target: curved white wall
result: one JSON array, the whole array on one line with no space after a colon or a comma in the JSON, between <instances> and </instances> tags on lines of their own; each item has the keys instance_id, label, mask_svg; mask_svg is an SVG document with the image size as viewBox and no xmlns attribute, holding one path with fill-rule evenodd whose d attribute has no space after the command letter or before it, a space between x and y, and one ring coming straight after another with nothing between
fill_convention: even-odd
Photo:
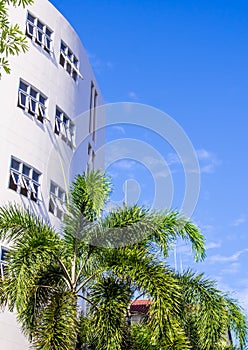
<instances>
[{"instance_id":1,"label":"curved white wall","mask_svg":"<svg viewBox=\"0 0 248 350\"><path fill-rule=\"evenodd\" d=\"M29 49L27 53L10 59L11 69L11 75L3 74L0 84L1 107L0 126L0 138L1 142L0 157L1 165L0 188L0 204L11 202L16 202L32 208L36 212L50 221L52 225L59 228L61 221L49 212L50 180L66 191L69 185L70 173L86 170L88 158L88 147L89 141L93 150L104 144L104 131L97 132L95 142L89 134L90 105L92 82L97 93L97 105L102 105L103 101L100 90L88 61L85 51L80 40L74 30L62 15L56 10L52 4L45 0L35 0L35 4L27 9L15 8L10 8L11 22L19 24L24 33L26 26L27 10L45 24L53 31L52 44L53 51L51 55L45 51L37 44L29 38ZM9 188L10 165L11 155L36 169L41 173L40 180L40 201L37 203L14 191ZM42 123L17 106L19 85L20 79L27 82L39 90L48 97L46 113L47 120ZM7 314L0 314L0 348L6 350L23 350L29 348L21 335L16 332L17 327L13 320L13 315ZM56 105L60 107L71 119L75 124L76 132L75 147L71 148L61 137L54 133ZM61 39L63 40L77 57L80 63L79 70L83 77L75 81L59 63ZM96 129L104 126L104 116L96 117ZM69 169L73 155L78 148L74 169ZM103 167L103 159L98 159L96 155L95 168ZM78 116L84 114L79 119Z\"/></svg>"}]
</instances>

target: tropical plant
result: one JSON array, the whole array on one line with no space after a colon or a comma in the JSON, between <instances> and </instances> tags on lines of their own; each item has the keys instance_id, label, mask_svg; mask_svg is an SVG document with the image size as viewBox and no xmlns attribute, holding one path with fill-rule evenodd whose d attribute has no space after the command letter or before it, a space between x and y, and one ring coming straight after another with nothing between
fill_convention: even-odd
<instances>
[{"instance_id":1,"label":"tropical plant","mask_svg":"<svg viewBox=\"0 0 248 350\"><path fill-rule=\"evenodd\" d=\"M138 206L119 208L101 216L102 210L111 190L110 180L103 174L97 171L77 177L72 185L71 192L68 202L68 211L60 234L40 218L16 205L8 205L0 208L0 239L9 242L11 249L7 256L8 264L1 282L0 299L1 305L16 311L18 320L25 334L35 348L40 350L75 349L114 350L137 349L140 343L149 344L150 349L192 349L211 350L223 349L222 343L228 330L234 330L239 338L241 348L245 343L247 329L245 319L240 308L201 276L196 276L189 272L181 276L177 274L165 264L171 243L179 237L190 241L196 260L202 259L205 255L203 236L195 225L175 211L153 212ZM140 334L138 326L130 326L128 311L131 299L138 295L146 295L153 301ZM87 312L85 307L87 301Z\"/></svg>"},{"instance_id":2,"label":"tropical plant","mask_svg":"<svg viewBox=\"0 0 248 350\"><path fill-rule=\"evenodd\" d=\"M12 5L13 6L21 6L25 7L32 4L34 0L0 0L0 77L1 75L1 68L3 68L6 73L10 73L10 69L9 64L8 57L12 55L17 55L21 52L26 52L28 47L27 45L27 41L25 36L22 32L17 24L11 24L9 20L8 11L8 6Z\"/></svg>"}]
</instances>

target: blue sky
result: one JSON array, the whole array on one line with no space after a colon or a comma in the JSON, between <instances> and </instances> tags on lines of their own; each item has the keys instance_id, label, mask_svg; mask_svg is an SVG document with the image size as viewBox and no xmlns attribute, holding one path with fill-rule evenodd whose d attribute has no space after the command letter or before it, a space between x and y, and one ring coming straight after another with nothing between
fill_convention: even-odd
<instances>
[{"instance_id":1,"label":"blue sky","mask_svg":"<svg viewBox=\"0 0 248 350\"><path fill-rule=\"evenodd\" d=\"M247 155L248 145L248 24L248 2L237 0L210 0L206 1L182 0L165 0L161 1L141 0L124 1L88 0L52 0L53 4L61 11L77 31L87 51L106 103L119 102L135 102L150 105L167 113L179 123L188 135L198 155L201 168L201 188L199 200L193 218L206 237L207 249L207 257L204 262L193 266L198 270L217 280L220 287L231 292L242 301L248 310L248 274L246 266L248 258L248 207L247 203L248 193L247 179L248 171ZM141 165L119 162L111 171L120 174L113 180L116 186L115 199L121 201L122 195L118 190L119 184L124 182L129 168L133 166L138 175L142 174L143 185L149 184L149 175ZM142 139L135 128L127 127L124 131L119 128L114 137L112 128L107 134L109 141L121 136ZM148 138L167 160L174 155L154 134ZM175 187L182 183L180 165L177 161L171 164ZM190 261L188 248L178 246L178 260L186 267ZM146 197L141 193L140 200L149 201L146 191Z\"/></svg>"}]
</instances>

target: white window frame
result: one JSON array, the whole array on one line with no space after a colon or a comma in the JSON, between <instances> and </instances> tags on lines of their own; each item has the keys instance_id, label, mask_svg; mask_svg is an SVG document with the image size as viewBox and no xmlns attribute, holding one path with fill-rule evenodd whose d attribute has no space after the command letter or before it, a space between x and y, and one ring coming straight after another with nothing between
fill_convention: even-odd
<instances>
[{"instance_id":1,"label":"white window frame","mask_svg":"<svg viewBox=\"0 0 248 350\"><path fill-rule=\"evenodd\" d=\"M41 92L36 88L27 82L21 79L20 78L20 82L18 92L18 106L23 109L28 113L35 116L38 121L42 123L43 123L43 121L48 119L46 116L46 104L48 99L45 94ZM32 97L30 93L31 89L35 91L36 93L36 98ZM27 91L21 89L21 83L27 86ZM25 104L22 103L21 98L24 94L25 98ZM45 100L45 104L41 103L40 101L40 97L41 97ZM33 101L35 104L34 109L32 103Z\"/></svg>"},{"instance_id":2,"label":"white window frame","mask_svg":"<svg viewBox=\"0 0 248 350\"><path fill-rule=\"evenodd\" d=\"M16 158L12 156L11 159L10 169L9 186L10 189L13 190L19 194L21 194L28 198L33 201L38 202L40 201L40 182L39 182L41 175L41 173L37 170L31 166ZM20 164L19 165L19 170L16 169L11 166L13 160ZM24 174L23 171L24 166L28 167L30 170L29 175ZM39 175L38 181L34 180L33 177L34 172ZM16 190L10 187L10 183L11 179L16 187ZM27 191L27 196L22 193L21 193L22 189L26 189Z\"/></svg>"},{"instance_id":3,"label":"white window frame","mask_svg":"<svg viewBox=\"0 0 248 350\"><path fill-rule=\"evenodd\" d=\"M65 214L67 210L66 207L66 193L64 189L63 189L53 181L51 181L50 184L50 189L49 208L49 212L61 220L63 220ZM50 209L50 202L54 203L53 204L54 209L52 212ZM55 192L51 192L51 187L54 186ZM62 193L62 198L60 198L59 193ZM58 214L61 213L61 216Z\"/></svg>"},{"instance_id":4,"label":"white window frame","mask_svg":"<svg viewBox=\"0 0 248 350\"><path fill-rule=\"evenodd\" d=\"M52 46L53 40L53 32L50 27L48 27L45 23L28 11L27 13L26 26L26 35L32 39L32 41L33 41L43 48L44 50L50 54L53 52L53 44ZM29 15L34 18L34 22L28 19ZM40 22L43 27L42 29L38 27L38 22ZM30 28L31 26L33 29L33 33L31 33ZM39 33L41 33L41 41L39 38ZM48 33L46 32L50 32L50 36ZM49 41L50 45L47 45Z\"/></svg>"},{"instance_id":5,"label":"white window frame","mask_svg":"<svg viewBox=\"0 0 248 350\"><path fill-rule=\"evenodd\" d=\"M63 140L68 143L71 147L75 147L75 125L72 121L68 116L68 115L63 112L62 109L57 106L56 105L55 120L55 128L54 130L56 134L60 135Z\"/></svg>"},{"instance_id":6,"label":"white window frame","mask_svg":"<svg viewBox=\"0 0 248 350\"><path fill-rule=\"evenodd\" d=\"M69 47L65 43L62 39L61 41L60 52L60 64L67 72L73 79L76 83L78 79L79 76L82 79L84 79L82 75L79 70L79 60L77 57ZM64 60L64 64L61 63L61 56L62 56ZM67 65L70 65L70 71L67 70ZM76 74L76 78L74 78L74 74L73 76L74 71ZM64 46L64 50L62 49L62 45ZM68 53L71 52L71 55ZM75 62L76 60L76 64Z\"/></svg>"}]
</instances>

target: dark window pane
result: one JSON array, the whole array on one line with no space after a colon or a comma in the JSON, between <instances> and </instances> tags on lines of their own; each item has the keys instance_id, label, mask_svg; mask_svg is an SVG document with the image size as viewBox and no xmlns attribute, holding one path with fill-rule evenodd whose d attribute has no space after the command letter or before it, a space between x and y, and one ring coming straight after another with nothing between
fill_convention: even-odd
<instances>
[{"instance_id":1,"label":"dark window pane","mask_svg":"<svg viewBox=\"0 0 248 350\"><path fill-rule=\"evenodd\" d=\"M42 30L43 30L44 24L42 23L38 20L37 25L37 27L41 29Z\"/></svg>"},{"instance_id":2,"label":"dark window pane","mask_svg":"<svg viewBox=\"0 0 248 350\"><path fill-rule=\"evenodd\" d=\"M60 63L64 68L65 63L65 59L63 55L61 53L60 56Z\"/></svg>"},{"instance_id":3,"label":"dark window pane","mask_svg":"<svg viewBox=\"0 0 248 350\"><path fill-rule=\"evenodd\" d=\"M39 43L43 43L42 42L43 33L42 32L38 30L37 33L37 40Z\"/></svg>"},{"instance_id":4,"label":"dark window pane","mask_svg":"<svg viewBox=\"0 0 248 350\"><path fill-rule=\"evenodd\" d=\"M35 91L32 87L30 90L30 95L35 98L37 97L37 91Z\"/></svg>"},{"instance_id":5,"label":"dark window pane","mask_svg":"<svg viewBox=\"0 0 248 350\"><path fill-rule=\"evenodd\" d=\"M33 17L29 12L27 17L28 21L29 21L33 23L34 23L35 19L34 15Z\"/></svg>"},{"instance_id":6,"label":"dark window pane","mask_svg":"<svg viewBox=\"0 0 248 350\"><path fill-rule=\"evenodd\" d=\"M78 74L77 73L74 69L72 75L72 76L75 82L76 81L77 81Z\"/></svg>"},{"instance_id":7,"label":"dark window pane","mask_svg":"<svg viewBox=\"0 0 248 350\"><path fill-rule=\"evenodd\" d=\"M56 109L56 117L59 119L61 119L62 112L57 108Z\"/></svg>"},{"instance_id":8,"label":"dark window pane","mask_svg":"<svg viewBox=\"0 0 248 350\"><path fill-rule=\"evenodd\" d=\"M52 31L50 29L46 28L46 35L50 38L52 34Z\"/></svg>"},{"instance_id":9,"label":"dark window pane","mask_svg":"<svg viewBox=\"0 0 248 350\"><path fill-rule=\"evenodd\" d=\"M21 81L20 84L20 90L27 92L28 85Z\"/></svg>"},{"instance_id":10,"label":"dark window pane","mask_svg":"<svg viewBox=\"0 0 248 350\"><path fill-rule=\"evenodd\" d=\"M20 93L19 97L20 95L19 105L24 108L26 107L26 103L27 97L25 94L21 93Z\"/></svg>"},{"instance_id":11,"label":"dark window pane","mask_svg":"<svg viewBox=\"0 0 248 350\"><path fill-rule=\"evenodd\" d=\"M45 46L50 52L51 48L51 40L46 37L45 38Z\"/></svg>"},{"instance_id":12,"label":"dark window pane","mask_svg":"<svg viewBox=\"0 0 248 350\"><path fill-rule=\"evenodd\" d=\"M66 126L68 121L69 120L67 116L64 114L63 117L63 122Z\"/></svg>"},{"instance_id":13,"label":"dark window pane","mask_svg":"<svg viewBox=\"0 0 248 350\"><path fill-rule=\"evenodd\" d=\"M21 187L21 189L20 193L25 196L28 197L28 191L25 187Z\"/></svg>"},{"instance_id":14,"label":"dark window pane","mask_svg":"<svg viewBox=\"0 0 248 350\"><path fill-rule=\"evenodd\" d=\"M58 193L58 198L63 201L64 199L64 191L63 190L59 188Z\"/></svg>"},{"instance_id":15,"label":"dark window pane","mask_svg":"<svg viewBox=\"0 0 248 350\"><path fill-rule=\"evenodd\" d=\"M16 183L18 183L18 178L20 177L16 174L13 174L13 178L11 174L10 176L9 181L9 188L15 191L17 191L17 187ZM14 181L13 179L14 176Z\"/></svg>"},{"instance_id":16,"label":"dark window pane","mask_svg":"<svg viewBox=\"0 0 248 350\"><path fill-rule=\"evenodd\" d=\"M56 194L56 185L52 183L51 182L50 188L50 192L54 194Z\"/></svg>"},{"instance_id":17,"label":"dark window pane","mask_svg":"<svg viewBox=\"0 0 248 350\"><path fill-rule=\"evenodd\" d=\"M49 211L54 214L55 210L55 206L53 201L50 197L49 206Z\"/></svg>"},{"instance_id":18,"label":"dark window pane","mask_svg":"<svg viewBox=\"0 0 248 350\"><path fill-rule=\"evenodd\" d=\"M66 46L62 41L61 43L61 51L65 52L66 50Z\"/></svg>"},{"instance_id":19,"label":"dark window pane","mask_svg":"<svg viewBox=\"0 0 248 350\"><path fill-rule=\"evenodd\" d=\"M71 64L68 62L67 62L66 66L66 70L70 75L71 71Z\"/></svg>"},{"instance_id":20,"label":"dark window pane","mask_svg":"<svg viewBox=\"0 0 248 350\"><path fill-rule=\"evenodd\" d=\"M73 54L71 50L69 48L68 50L68 54L67 55L72 62L72 58Z\"/></svg>"},{"instance_id":21,"label":"dark window pane","mask_svg":"<svg viewBox=\"0 0 248 350\"><path fill-rule=\"evenodd\" d=\"M8 249L7 249L3 247L1 247L1 259L2 261L6 260L6 254L8 253Z\"/></svg>"},{"instance_id":22,"label":"dark window pane","mask_svg":"<svg viewBox=\"0 0 248 350\"><path fill-rule=\"evenodd\" d=\"M28 23L27 26L27 34L31 36L35 35L34 34L34 25L33 25L30 23Z\"/></svg>"},{"instance_id":23,"label":"dark window pane","mask_svg":"<svg viewBox=\"0 0 248 350\"><path fill-rule=\"evenodd\" d=\"M12 158L11 161L11 168L19 171L20 167L20 162L19 162L16 160Z\"/></svg>"},{"instance_id":24,"label":"dark window pane","mask_svg":"<svg viewBox=\"0 0 248 350\"><path fill-rule=\"evenodd\" d=\"M39 102L44 105L45 105L46 98L42 95L40 94L39 98Z\"/></svg>"},{"instance_id":25,"label":"dark window pane","mask_svg":"<svg viewBox=\"0 0 248 350\"><path fill-rule=\"evenodd\" d=\"M36 101L31 99L30 101L30 105L29 112L33 114L37 113L36 112L36 104L37 102Z\"/></svg>"},{"instance_id":26,"label":"dark window pane","mask_svg":"<svg viewBox=\"0 0 248 350\"><path fill-rule=\"evenodd\" d=\"M23 165L23 168L22 173L27 176L29 177L30 175L30 169L31 171L30 167L29 167L25 165Z\"/></svg>"},{"instance_id":27,"label":"dark window pane","mask_svg":"<svg viewBox=\"0 0 248 350\"><path fill-rule=\"evenodd\" d=\"M40 174L34 170L33 171L33 176L32 177L34 181L39 182L39 178Z\"/></svg>"},{"instance_id":28,"label":"dark window pane","mask_svg":"<svg viewBox=\"0 0 248 350\"><path fill-rule=\"evenodd\" d=\"M78 59L74 56L73 62L76 67L77 67L78 63Z\"/></svg>"}]
</instances>

